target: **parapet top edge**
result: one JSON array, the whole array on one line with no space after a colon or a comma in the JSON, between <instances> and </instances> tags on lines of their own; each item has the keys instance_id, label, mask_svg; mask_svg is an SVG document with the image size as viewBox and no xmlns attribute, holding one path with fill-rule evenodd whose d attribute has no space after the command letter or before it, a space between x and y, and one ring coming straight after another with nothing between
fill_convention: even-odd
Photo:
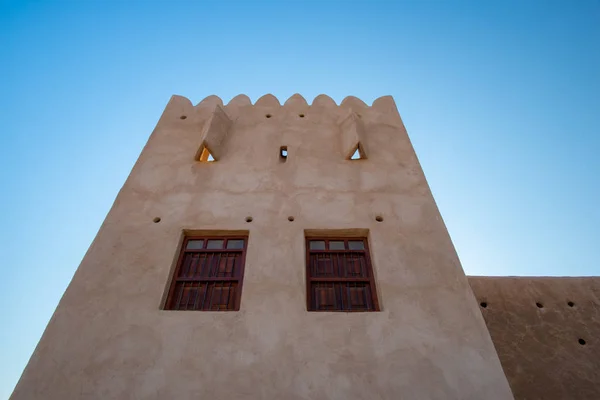
<instances>
[{"instance_id":1,"label":"parapet top edge","mask_svg":"<svg viewBox=\"0 0 600 400\"><path fill-rule=\"evenodd\" d=\"M300 104L308 106L346 106L354 108L369 107L376 107L381 104L390 102L395 105L392 96L387 95L376 98L370 106L355 96L346 96L339 105L329 96L324 94L320 94L314 98L310 105L307 102L304 97L299 94L294 94L285 101L283 105L296 104ZM232 106L236 107L252 105L265 106L282 106L282 104L273 94L267 94L259 98L253 103L247 95L243 94L239 94L231 99L226 105L219 96L213 95L208 96L195 105L196 107L210 105ZM173 95L191 104L193 103L187 97L178 95Z\"/></svg>"}]
</instances>

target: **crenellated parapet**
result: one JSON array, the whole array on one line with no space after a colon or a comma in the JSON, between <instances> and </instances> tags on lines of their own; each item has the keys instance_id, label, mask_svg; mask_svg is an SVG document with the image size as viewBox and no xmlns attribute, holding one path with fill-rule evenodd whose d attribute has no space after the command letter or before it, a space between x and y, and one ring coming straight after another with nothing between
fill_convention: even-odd
<instances>
[{"instance_id":1,"label":"crenellated parapet","mask_svg":"<svg viewBox=\"0 0 600 400\"><path fill-rule=\"evenodd\" d=\"M282 107L289 110L301 110L309 108L322 108L339 109L341 112L348 109L352 109L356 111L363 110L371 110L386 113L396 111L396 104L391 96L382 96L373 101L371 106L354 96L346 96L339 105L329 96L322 94L314 98L310 105L304 97L299 94L295 94L282 103L273 94L267 94L259 98L253 103L247 95L241 94L232 98L226 105L218 96L212 95L205 98L195 105L188 99L182 96L173 95L167 107L168 109L175 108L182 112L190 112L193 110L201 111L199 110L213 109L217 105L222 107L229 112L244 107L249 106L270 108L277 108Z\"/></svg>"},{"instance_id":2,"label":"crenellated parapet","mask_svg":"<svg viewBox=\"0 0 600 400\"><path fill-rule=\"evenodd\" d=\"M303 118L310 123L317 125L324 122L336 125L340 136L340 151L345 159L364 159L368 157L369 136L375 123L381 123L404 129L402 121L397 111L396 104L391 96L378 97L370 106L357 97L349 96L343 99L339 105L329 96L322 94L314 98L310 105L301 94L295 94L282 103L273 94L266 94L253 103L247 95L241 94L234 97L226 105L219 96L212 95L205 98L195 105L187 98L175 95L170 100L158 125L169 128L193 129L200 133L196 140L198 147L195 156L196 161L216 161L223 155L229 133L238 120L244 115L246 123L259 123L257 120L247 122L249 114L258 115L262 118L273 118L281 123L285 129L290 123L289 117Z\"/></svg>"}]
</instances>

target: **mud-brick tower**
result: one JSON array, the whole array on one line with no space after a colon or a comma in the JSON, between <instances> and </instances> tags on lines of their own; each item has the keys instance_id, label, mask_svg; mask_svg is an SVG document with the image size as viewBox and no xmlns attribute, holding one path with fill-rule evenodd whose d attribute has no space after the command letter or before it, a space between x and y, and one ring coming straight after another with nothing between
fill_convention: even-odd
<instances>
[{"instance_id":1,"label":"mud-brick tower","mask_svg":"<svg viewBox=\"0 0 600 400\"><path fill-rule=\"evenodd\" d=\"M173 96L65 293L12 396L14 400L117 399L474 399L512 399L512 395L483 319L392 98L382 96L370 106L351 96L338 105L330 98L321 94L309 106L303 97L295 94L282 105L273 95L265 95L254 104L242 94L225 105L214 95L193 106L187 98Z\"/></svg>"}]
</instances>

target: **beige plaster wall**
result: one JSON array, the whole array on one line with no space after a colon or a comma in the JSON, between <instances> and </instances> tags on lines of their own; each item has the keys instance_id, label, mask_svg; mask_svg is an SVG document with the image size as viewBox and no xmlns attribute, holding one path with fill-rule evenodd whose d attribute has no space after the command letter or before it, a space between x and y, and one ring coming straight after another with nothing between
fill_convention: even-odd
<instances>
[{"instance_id":1,"label":"beige plaster wall","mask_svg":"<svg viewBox=\"0 0 600 400\"><path fill-rule=\"evenodd\" d=\"M600 400L600 277L573 278L533 277L468 277L479 303L486 303L481 309L516 399L531 399L560 400L565 399ZM580 344L578 339L583 339L585 344Z\"/></svg>"},{"instance_id":2,"label":"beige plaster wall","mask_svg":"<svg viewBox=\"0 0 600 400\"><path fill-rule=\"evenodd\" d=\"M211 96L194 107L187 99L174 95L62 299L11 398L16 399L368 399L512 399L512 395L482 317L391 96L380 98L370 107L350 96L339 107L328 96L318 96L309 107L301 96L293 96L283 106L269 94L252 105L246 96L237 96L224 108L233 122L218 163L194 163L203 125L221 99ZM177 312L160 309L183 230L249 230L249 239L240 312ZM306 311L304 229L367 229L382 312L370 313L318 313ZM337 121L349 107L359 114L364 124L368 145L368 161L344 160ZM288 162L279 162L279 146L288 146ZM375 222L376 215L384 216L384 222ZM245 216L253 216L253 222L245 223Z\"/></svg>"}]
</instances>

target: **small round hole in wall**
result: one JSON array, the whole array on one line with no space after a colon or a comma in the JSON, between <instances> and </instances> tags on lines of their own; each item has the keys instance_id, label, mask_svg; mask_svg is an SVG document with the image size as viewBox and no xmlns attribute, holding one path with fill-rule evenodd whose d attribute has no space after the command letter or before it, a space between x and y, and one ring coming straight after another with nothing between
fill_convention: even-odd
<instances>
[{"instance_id":1,"label":"small round hole in wall","mask_svg":"<svg viewBox=\"0 0 600 400\"><path fill-rule=\"evenodd\" d=\"M246 217L245 221L248 223L252 222L253 220L254 219L250 216Z\"/></svg>"},{"instance_id":2,"label":"small round hole in wall","mask_svg":"<svg viewBox=\"0 0 600 400\"><path fill-rule=\"evenodd\" d=\"M159 217L155 217L153 220L154 223L159 223L161 220L161 218Z\"/></svg>"},{"instance_id":3,"label":"small round hole in wall","mask_svg":"<svg viewBox=\"0 0 600 400\"><path fill-rule=\"evenodd\" d=\"M288 221L292 222L292 220L293 222L295 218L293 216L289 216L288 219Z\"/></svg>"},{"instance_id":4,"label":"small round hole in wall","mask_svg":"<svg viewBox=\"0 0 600 400\"><path fill-rule=\"evenodd\" d=\"M304 118L305 116L305 115L301 113L300 115L299 113L299 117L301 118Z\"/></svg>"},{"instance_id":5,"label":"small round hole in wall","mask_svg":"<svg viewBox=\"0 0 600 400\"><path fill-rule=\"evenodd\" d=\"M266 118L270 118L273 116L270 114L266 114L265 116Z\"/></svg>"},{"instance_id":6,"label":"small round hole in wall","mask_svg":"<svg viewBox=\"0 0 600 400\"><path fill-rule=\"evenodd\" d=\"M539 308L543 308L544 307L542 303L536 302L536 306Z\"/></svg>"},{"instance_id":7,"label":"small round hole in wall","mask_svg":"<svg viewBox=\"0 0 600 400\"><path fill-rule=\"evenodd\" d=\"M585 345L586 343L587 342L583 339L581 337L578 341L580 345Z\"/></svg>"},{"instance_id":8,"label":"small round hole in wall","mask_svg":"<svg viewBox=\"0 0 600 400\"><path fill-rule=\"evenodd\" d=\"M487 302L481 302L480 305L482 308L487 308Z\"/></svg>"},{"instance_id":9,"label":"small round hole in wall","mask_svg":"<svg viewBox=\"0 0 600 400\"><path fill-rule=\"evenodd\" d=\"M569 302L567 303L569 307L574 307L575 303L574 305L574 302L571 301L567 301Z\"/></svg>"},{"instance_id":10,"label":"small round hole in wall","mask_svg":"<svg viewBox=\"0 0 600 400\"><path fill-rule=\"evenodd\" d=\"M381 222L383 221L383 217L378 215L378 216L375 217L375 219L377 222Z\"/></svg>"},{"instance_id":11,"label":"small round hole in wall","mask_svg":"<svg viewBox=\"0 0 600 400\"><path fill-rule=\"evenodd\" d=\"M181 115L180 118L182 120L184 120L188 117L185 115Z\"/></svg>"}]
</instances>

